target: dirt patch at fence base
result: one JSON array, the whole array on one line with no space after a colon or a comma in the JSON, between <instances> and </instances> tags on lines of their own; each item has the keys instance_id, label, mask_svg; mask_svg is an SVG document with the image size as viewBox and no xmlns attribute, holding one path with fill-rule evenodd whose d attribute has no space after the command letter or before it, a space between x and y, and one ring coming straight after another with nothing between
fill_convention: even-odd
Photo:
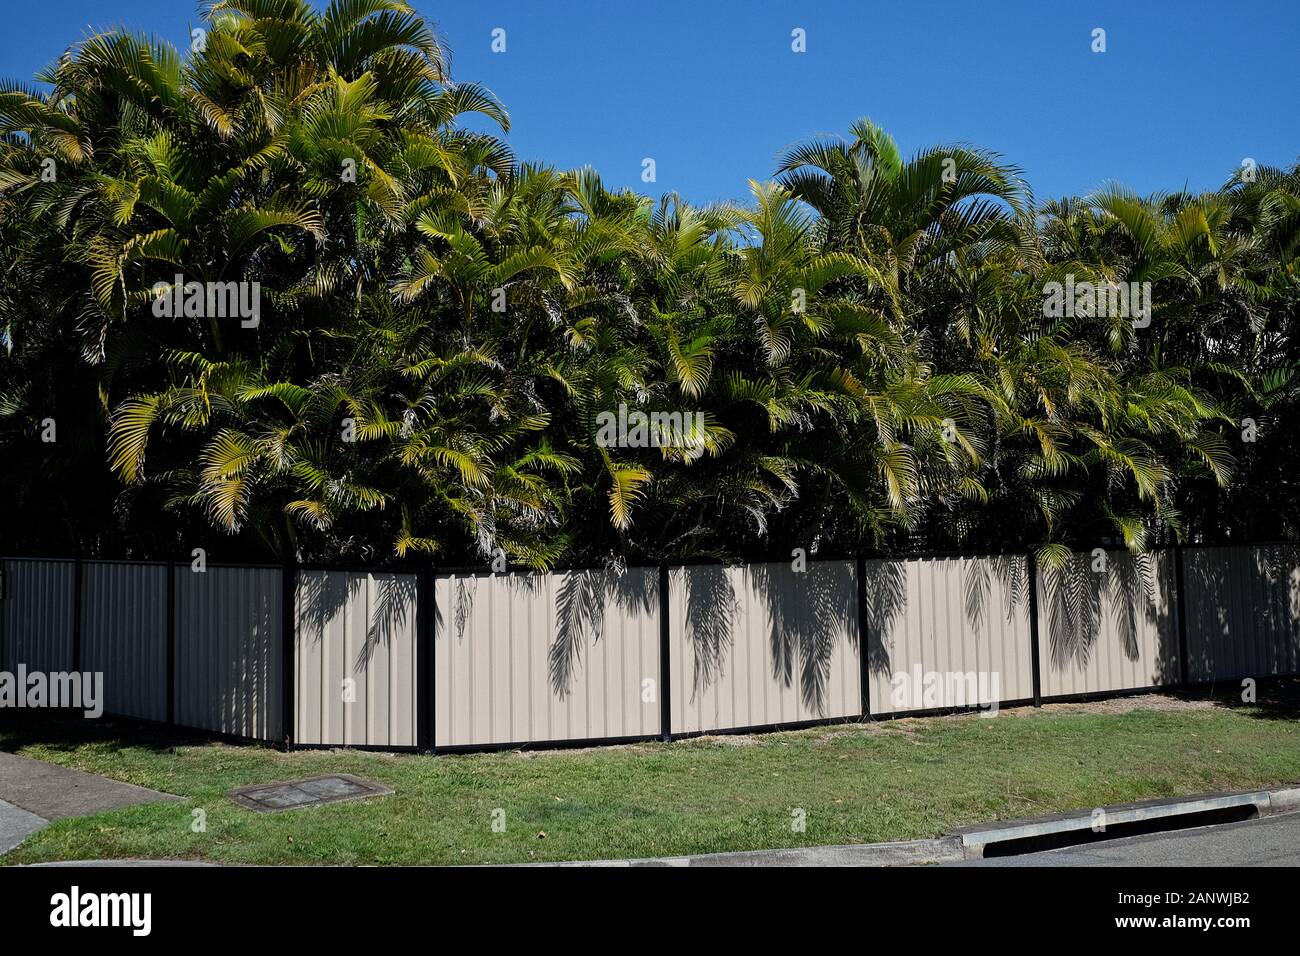
<instances>
[{"instance_id":1,"label":"dirt patch at fence base","mask_svg":"<svg viewBox=\"0 0 1300 956\"><path fill-rule=\"evenodd\" d=\"M760 738L750 734L717 734L715 735L704 735L696 738L699 742L739 747L753 746L762 742Z\"/></svg>"},{"instance_id":2,"label":"dirt patch at fence base","mask_svg":"<svg viewBox=\"0 0 1300 956\"><path fill-rule=\"evenodd\" d=\"M1109 714L1121 714L1139 710L1165 711L1172 712L1208 710L1222 706L1220 702L1210 699L1188 699L1159 694L1147 694L1133 697L1119 697L1089 702L1045 704L1039 709L1047 712ZM1015 710L1032 710L1034 708L1016 708Z\"/></svg>"},{"instance_id":3,"label":"dirt patch at fence base","mask_svg":"<svg viewBox=\"0 0 1300 956\"><path fill-rule=\"evenodd\" d=\"M1232 705L1237 702L1203 697L1190 698L1168 694L1150 693L1124 697L1112 697L1090 701L1046 703L1037 708L1027 705L1000 708L997 716L1026 717L1044 714L1124 714L1136 711L1183 712L1203 711ZM851 719L842 724L798 731L776 731L780 734L791 733L813 735L821 742L866 734L913 736L926 722L987 719L972 711L952 714L886 718ZM770 741L772 734L719 733L678 739L674 743L736 747L760 746ZM578 753L589 750L609 750L612 745L598 745L590 747L514 751L521 758L535 758ZM632 751L650 752L660 744L638 742L612 746Z\"/></svg>"},{"instance_id":4,"label":"dirt patch at fence base","mask_svg":"<svg viewBox=\"0 0 1300 956\"><path fill-rule=\"evenodd\" d=\"M1044 703L1040 708L1027 705L999 708L997 716L1028 717L1040 714L1124 714L1136 711L1183 712L1202 711L1223 706L1222 702L1207 698L1191 699L1161 694L1145 694L1136 696L1107 698L1098 700L1055 703ZM920 721L988 719L970 711L945 715L916 717L901 717L873 722L869 726L874 732L908 732Z\"/></svg>"},{"instance_id":5,"label":"dirt patch at fence base","mask_svg":"<svg viewBox=\"0 0 1300 956\"><path fill-rule=\"evenodd\" d=\"M1224 706L1223 702L1210 699L1190 699L1160 694L1145 694L1131 697L1119 697L1085 702L1047 703L1038 708L1030 706L1003 707L998 712L998 716L1029 717L1045 713L1074 714L1122 714L1138 711L1180 712L1203 711ZM924 724L931 721L958 721L983 719L977 713L963 712L953 714L868 720L825 731L818 735L818 740L825 741L863 734L886 734L912 736ZM720 737L702 739L724 742L727 738ZM760 744L761 739L750 737L748 742Z\"/></svg>"}]
</instances>

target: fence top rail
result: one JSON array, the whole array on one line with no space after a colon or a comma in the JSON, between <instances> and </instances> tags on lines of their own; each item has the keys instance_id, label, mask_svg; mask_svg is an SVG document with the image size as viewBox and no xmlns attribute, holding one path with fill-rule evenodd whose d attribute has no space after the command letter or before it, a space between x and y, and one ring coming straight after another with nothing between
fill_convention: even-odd
<instances>
[{"instance_id":1,"label":"fence top rail","mask_svg":"<svg viewBox=\"0 0 1300 956\"><path fill-rule=\"evenodd\" d=\"M1246 542L1209 543L1188 543L1181 546L1184 550L1216 548L1247 548L1300 547L1300 541L1274 540L1276 541Z\"/></svg>"},{"instance_id":2,"label":"fence top rail","mask_svg":"<svg viewBox=\"0 0 1300 956\"><path fill-rule=\"evenodd\" d=\"M742 567L750 565L788 563L792 558L784 557L755 560L739 560L705 557L659 562L644 562L621 565L604 563L559 565L543 572L524 566L510 566L503 572L494 572L489 563L465 565L439 565L429 561L401 564L305 562L297 563L206 561L207 568L258 570L286 570L383 575L419 575L428 571L438 576L546 573L556 574L615 571L637 571L699 567ZM858 561L883 562L908 562L942 560L991 560L1001 558L1023 558L1033 553L1032 549L1004 552L976 551L827 552L804 555L809 564L827 564ZM158 559L126 559L54 556L0 555L0 561L132 565L184 567L192 562L192 555ZM1145 554L1167 553L1180 549L1300 547L1300 541L1275 541L1171 544L1146 549ZM1124 551L1123 547L1105 547L1109 552ZM1071 550L1076 554L1087 554L1090 550Z\"/></svg>"},{"instance_id":3,"label":"fence top rail","mask_svg":"<svg viewBox=\"0 0 1300 956\"><path fill-rule=\"evenodd\" d=\"M419 575L425 568L420 564L400 564L400 566L386 566L386 564L330 564L322 562L314 562L305 564L289 564L294 570L314 572L328 571L332 574L376 575Z\"/></svg>"}]
</instances>

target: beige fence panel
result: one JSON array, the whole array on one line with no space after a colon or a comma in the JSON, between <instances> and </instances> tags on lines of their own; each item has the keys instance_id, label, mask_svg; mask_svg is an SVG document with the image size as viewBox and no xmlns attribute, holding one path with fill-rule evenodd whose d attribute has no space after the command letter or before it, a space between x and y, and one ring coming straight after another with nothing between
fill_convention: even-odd
<instances>
[{"instance_id":1,"label":"beige fence panel","mask_svg":"<svg viewBox=\"0 0 1300 956\"><path fill-rule=\"evenodd\" d=\"M871 711L874 715L957 707L972 707L1033 698L1033 672L1027 558L1012 556L938 558L900 561L870 560L863 563Z\"/></svg>"},{"instance_id":2,"label":"beige fence panel","mask_svg":"<svg viewBox=\"0 0 1300 956\"><path fill-rule=\"evenodd\" d=\"M21 663L30 671L69 671L72 667L75 566L73 561L8 559L3 562L4 577L3 632L4 665L12 671Z\"/></svg>"},{"instance_id":3,"label":"beige fence panel","mask_svg":"<svg viewBox=\"0 0 1300 956\"><path fill-rule=\"evenodd\" d=\"M670 606L671 730L675 735L843 717L862 713L854 566L850 561L810 562L805 571L795 572L789 563L760 564L741 567L693 566L674 568L670 575Z\"/></svg>"},{"instance_id":4,"label":"beige fence panel","mask_svg":"<svg viewBox=\"0 0 1300 956\"><path fill-rule=\"evenodd\" d=\"M295 684L296 692L295 743L310 744L409 747L417 744L417 576L412 574L381 574L300 570L297 583Z\"/></svg>"},{"instance_id":5,"label":"beige fence panel","mask_svg":"<svg viewBox=\"0 0 1300 956\"><path fill-rule=\"evenodd\" d=\"M1184 571L1188 589L1185 604L1188 621L1189 678L1192 682L1287 675L1300 673L1300 547L1287 545L1251 547L1195 547L1184 550Z\"/></svg>"},{"instance_id":6,"label":"beige fence panel","mask_svg":"<svg viewBox=\"0 0 1300 956\"><path fill-rule=\"evenodd\" d=\"M161 564L105 562L86 562L83 567L81 670L104 673L104 708L107 713L156 721L167 721L167 598L168 566Z\"/></svg>"},{"instance_id":7,"label":"beige fence panel","mask_svg":"<svg viewBox=\"0 0 1300 956\"><path fill-rule=\"evenodd\" d=\"M1124 551L1075 553L1061 569L1043 568L1038 583L1041 689L1044 697L1110 692L1176 684L1181 681L1177 611L1176 559L1172 551L1133 555Z\"/></svg>"},{"instance_id":8,"label":"beige fence panel","mask_svg":"<svg viewBox=\"0 0 1300 956\"><path fill-rule=\"evenodd\" d=\"M436 578L435 669L435 744L439 747L645 736L659 733L659 609L657 572L652 569L628 569L623 573L596 571L555 574L453 575Z\"/></svg>"},{"instance_id":9,"label":"beige fence panel","mask_svg":"<svg viewBox=\"0 0 1300 956\"><path fill-rule=\"evenodd\" d=\"M275 740L282 739L282 572L278 569L209 566L204 573L193 572L187 564L175 569L176 633L176 696L177 722L186 726L245 737Z\"/></svg>"}]
</instances>

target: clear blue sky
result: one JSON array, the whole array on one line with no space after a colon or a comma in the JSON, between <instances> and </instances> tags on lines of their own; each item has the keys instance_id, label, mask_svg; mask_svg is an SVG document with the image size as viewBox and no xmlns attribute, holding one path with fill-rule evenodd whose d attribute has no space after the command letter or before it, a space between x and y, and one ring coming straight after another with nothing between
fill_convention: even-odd
<instances>
[{"instance_id":1,"label":"clear blue sky","mask_svg":"<svg viewBox=\"0 0 1300 956\"><path fill-rule=\"evenodd\" d=\"M1090 191L1111 178L1140 190L1216 187L1248 156L1262 165L1288 165L1300 157L1300 114L1296 69L1300 59L1300 1L1090 0L1086 3L892 0L479 0L416 0L416 8L433 19L453 50L454 77L484 83L503 99L515 123L509 139L519 156L564 166L594 165L611 186L631 185L651 193L675 189L694 201L745 197L747 178L768 178L782 149L808 136L842 132L859 116L870 116L896 136L905 153L935 143L963 141L994 149L1022 166L1039 198ZM198 3L179 0L9 0L0 37L0 76L25 79L92 27L127 26L186 43ZM657 161L658 183L641 184L641 160L649 155ZM807 30L807 53L791 53L791 29ZM1107 53L1090 52L1094 27L1106 29ZM506 29L506 53L491 52L491 32Z\"/></svg>"}]
</instances>

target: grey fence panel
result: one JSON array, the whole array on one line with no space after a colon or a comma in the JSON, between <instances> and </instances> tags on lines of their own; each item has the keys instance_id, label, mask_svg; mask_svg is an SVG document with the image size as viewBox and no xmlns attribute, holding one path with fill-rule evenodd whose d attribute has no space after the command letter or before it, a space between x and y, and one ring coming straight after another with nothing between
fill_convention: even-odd
<instances>
[{"instance_id":1,"label":"grey fence panel","mask_svg":"<svg viewBox=\"0 0 1300 956\"><path fill-rule=\"evenodd\" d=\"M23 663L29 671L70 671L73 666L73 617L75 605L75 563L71 561L8 559L3 562L5 595L3 603L4 649L4 665L11 670Z\"/></svg>"},{"instance_id":2,"label":"grey fence panel","mask_svg":"<svg viewBox=\"0 0 1300 956\"><path fill-rule=\"evenodd\" d=\"M277 569L211 567L199 574L183 564L175 569L176 635L176 700L178 724L233 735L268 740L282 739L282 572Z\"/></svg>"},{"instance_id":3,"label":"grey fence panel","mask_svg":"<svg viewBox=\"0 0 1300 956\"><path fill-rule=\"evenodd\" d=\"M104 708L108 713L157 721L167 721L167 565L87 562L83 566L81 670L104 674Z\"/></svg>"},{"instance_id":4,"label":"grey fence panel","mask_svg":"<svg viewBox=\"0 0 1300 956\"><path fill-rule=\"evenodd\" d=\"M955 707L970 707L1033 697L1033 672L1027 558L1018 555L863 562L871 713L885 714Z\"/></svg>"},{"instance_id":5,"label":"grey fence panel","mask_svg":"<svg viewBox=\"0 0 1300 956\"><path fill-rule=\"evenodd\" d=\"M1290 675L1300 672L1300 548L1288 545L1252 547L1197 547L1184 550L1184 570L1187 587L1185 605L1188 623L1189 679L1197 681Z\"/></svg>"},{"instance_id":6,"label":"grey fence panel","mask_svg":"<svg viewBox=\"0 0 1300 956\"><path fill-rule=\"evenodd\" d=\"M375 574L332 571L299 571L297 584L295 678L296 697L295 743L406 747L417 745L417 679L420 663L417 656L417 576L412 574Z\"/></svg>"},{"instance_id":7,"label":"grey fence panel","mask_svg":"<svg viewBox=\"0 0 1300 956\"><path fill-rule=\"evenodd\" d=\"M671 729L674 735L861 715L861 687L854 565L850 562L812 562L798 573L787 562L739 567L693 566L673 569L670 574L670 616Z\"/></svg>"},{"instance_id":8,"label":"grey fence panel","mask_svg":"<svg viewBox=\"0 0 1300 956\"><path fill-rule=\"evenodd\" d=\"M1102 555L1075 553L1061 569L1044 568L1038 580L1041 687L1045 697L1108 692L1178 684L1181 680L1177 610L1176 558L1171 551L1135 555L1122 551L1111 551Z\"/></svg>"},{"instance_id":9,"label":"grey fence panel","mask_svg":"<svg viewBox=\"0 0 1300 956\"><path fill-rule=\"evenodd\" d=\"M659 733L658 580L654 570L630 569L625 572L593 571L556 574L456 575L436 577L435 670L435 743L438 747L644 736Z\"/></svg>"}]
</instances>

